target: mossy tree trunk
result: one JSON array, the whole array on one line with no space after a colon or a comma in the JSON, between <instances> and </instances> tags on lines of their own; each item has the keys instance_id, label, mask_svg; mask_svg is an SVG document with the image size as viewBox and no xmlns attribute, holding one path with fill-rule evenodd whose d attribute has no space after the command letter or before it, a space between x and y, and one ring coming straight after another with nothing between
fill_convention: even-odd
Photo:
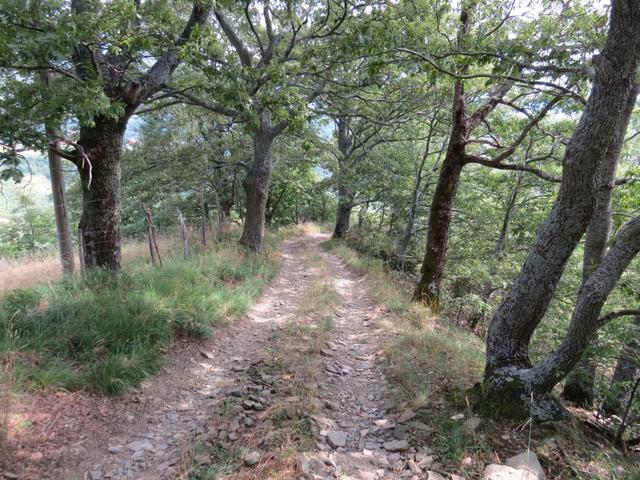
<instances>
[{"instance_id":1,"label":"mossy tree trunk","mask_svg":"<svg viewBox=\"0 0 640 480\"><path fill-rule=\"evenodd\" d=\"M553 208L538 230L536 238L517 279L495 314L488 332L485 377L485 399L492 403L517 402L525 412L531 406L534 417L539 420L547 420L557 415L557 409L551 408L550 391L576 364L598 328L609 318L600 318L601 308L620 277L640 248L640 217L634 218L622 227L614 243L599 264L580 288L569 328L559 347L535 367L531 363L528 350L531 338L545 313L567 261L590 224L596 202L596 180L627 101L635 78L640 47L640 4L620 0L613 0L608 38L602 54L595 59L596 75L586 108L565 152L561 185Z\"/></svg>"},{"instance_id":2,"label":"mossy tree trunk","mask_svg":"<svg viewBox=\"0 0 640 480\"><path fill-rule=\"evenodd\" d=\"M611 138L611 144L607 150L598 174L595 209L585 236L583 263L583 282L587 279L604 258L612 229L612 201L616 170L624 141L624 137L638 96L638 85L634 84L631 90L615 131ZM577 365L567 377L563 391L563 397L583 407L592 407L595 395L596 360L588 349Z\"/></svg>"}]
</instances>

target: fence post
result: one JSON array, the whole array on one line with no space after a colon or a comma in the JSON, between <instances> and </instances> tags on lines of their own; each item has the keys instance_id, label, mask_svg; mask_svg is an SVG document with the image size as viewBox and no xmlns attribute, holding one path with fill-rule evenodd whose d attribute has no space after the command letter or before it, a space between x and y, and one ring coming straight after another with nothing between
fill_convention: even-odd
<instances>
[{"instance_id":1,"label":"fence post","mask_svg":"<svg viewBox=\"0 0 640 480\"><path fill-rule=\"evenodd\" d=\"M78 249L80 269L81 273L84 273L86 269L85 258L85 252L83 232L82 227L78 227Z\"/></svg>"},{"instance_id":2,"label":"fence post","mask_svg":"<svg viewBox=\"0 0 640 480\"><path fill-rule=\"evenodd\" d=\"M204 189L201 185L200 190L200 197L202 221L202 226L201 239L203 247L207 247L206 231L206 227L208 223L208 215L207 208L204 195Z\"/></svg>"},{"instance_id":3,"label":"fence post","mask_svg":"<svg viewBox=\"0 0 640 480\"><path fill-rule=\"evenodd\" d=\"M156 229L153 223L152 213L150 209L142 204L143 211L145 215L147 223L148 233L148 238L151 257L153 264L156 264L156 260L162 267L162 261L158 247L157 243L156 234Z\"/></svg>"},{"instance_id":4,"label":"fence post","mask_svg":"<svg viewBox=\"0 0 640 480\"><path fill-rule=\"evenodd\" d=\"M177 209L178 215L178 219L180 226L182 235L183 245L183 249L184 257L186 260L189 256L189 244L188 233L186 225L184 220L184 216L179 208Z\"/></svg>"}]
</instances>

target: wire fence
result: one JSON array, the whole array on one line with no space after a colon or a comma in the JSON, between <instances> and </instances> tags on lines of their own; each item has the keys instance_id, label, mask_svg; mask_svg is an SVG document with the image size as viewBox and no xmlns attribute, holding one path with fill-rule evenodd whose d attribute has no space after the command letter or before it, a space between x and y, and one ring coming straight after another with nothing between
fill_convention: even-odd
<instances>
[{"instance_id":1,"label":"wire fence","mask_svg":"<svg viewBox=\"0 0 640 480\"><path fill-rule=\"evenodd\" d=\"M134 238L105 238L121 229L121 225L115 225L110 228L85 229L80 236L77 229L72 229L74 274L82 273L82 266L85 255L81 254L81 237L85 243L84 248L96 259L105 259L120 254L120 263L125 264L147 257L149 263L153 262L155 257L158 264L167 258L178 256L189 256L197 249L207 248L220 233L215 220L203 222L203 216L183 213L184 233L180 226L159 230L153 226L153 236L150 236L148 226L144 235L138 235ZM54 249L15 258L0 258L0 292L29 286L58 279L63 275L61 259ZM189 252L185 255L184 249L185 239L189 246ZM148 224L145 213L140 209L140 214ZM178 215L176 211L176 222L178 223ZM96 263L88 262L89 266Z\"/></svg>"}]
</instances>

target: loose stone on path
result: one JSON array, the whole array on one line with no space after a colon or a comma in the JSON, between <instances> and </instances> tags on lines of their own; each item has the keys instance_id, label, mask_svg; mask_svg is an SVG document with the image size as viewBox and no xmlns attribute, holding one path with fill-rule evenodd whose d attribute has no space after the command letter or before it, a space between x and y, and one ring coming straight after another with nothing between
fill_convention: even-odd
<instances>
[{"instance_id":1,"label":"loose stone on path","mask_svg":"<svg viewBox=\"0 0 640 480\"><path fill-rule=\"evenodd\" d=\"M346 445L347 434L342 431L332 431L327 434L327 442L332 448L336 448L343 447Z\"/></svg>"}]
</instances>

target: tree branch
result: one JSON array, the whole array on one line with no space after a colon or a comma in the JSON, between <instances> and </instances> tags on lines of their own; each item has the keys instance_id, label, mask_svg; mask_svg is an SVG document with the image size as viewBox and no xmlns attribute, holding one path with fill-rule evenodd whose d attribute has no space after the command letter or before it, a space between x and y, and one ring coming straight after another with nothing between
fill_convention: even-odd
<instances>
[{"instance_id":1,"label":"tree branch","mask_svg":"<svg viewBox=\"0 0 640 480\"><path fill-rule=\"evenodd\" d=\"M611 312L603 316L598 319L598 324L603 325L616 318L627 316L635 316L640 315L640 309L622 309L620 310Z\"/></svg>"},{"instance_id":2,"label":"tree branch","mask_svg":"<svg viewBox=\"0 0 640 480\"><path fill-rule=\"evenodd\" d=\"M214 13L218 22L226 36L236 51L242 65L249 68L252 64L251 55L249 51L241 40L236 34L233 28L231 27L223 13L219 8L214 9Z\"/></svg>"},{"instance_id":3,"label":"tree branch","mask_svg":"<svg viewBox=\"0 0 640 480\"><path fill-rule=\"evenodd\" d=\"M137 104L147 99L152 95L163 88L166 87L173 73L180 63L178 48L187 42L196 26L205 24L209 15L209 9L204 7L198 0L193 5L190 17L181 34L173 46L163 53L142 77L136 82L131 82L127 89L128 103L132 105Z\"/></svg>"},{"instance_id":4,"label":"tree branch","mask_svg":"<svg viewBox=\"0 0 640 480\"><path fill-rule=\"evenodd\" d=\"M218 103L204 100L186 91L174 91L171 96L177 99L182 99L183 103L198 106L211 111L217 113L231 117L236 117L240 115L238 111L227 107Z\"/></svg>"}]
</instances>

